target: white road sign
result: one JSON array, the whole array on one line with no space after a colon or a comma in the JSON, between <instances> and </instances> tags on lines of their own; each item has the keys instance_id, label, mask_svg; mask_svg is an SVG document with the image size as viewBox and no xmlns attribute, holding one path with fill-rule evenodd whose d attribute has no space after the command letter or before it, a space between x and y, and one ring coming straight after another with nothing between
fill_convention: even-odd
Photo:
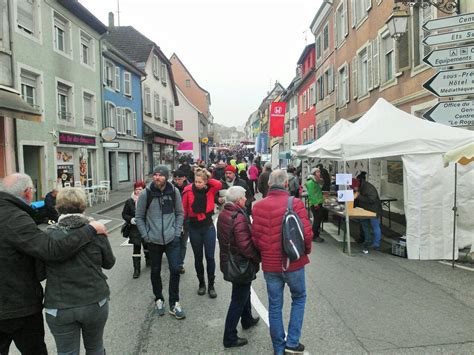
<instances>
[{"instance_id":1,"label":"white road sign","mask_svg":"<svg viewBox=\"0 0 474 355\"><path fill-rule=\"evenodd\" d=\"M433 67L448 66L459 64L464 64L474 62L474 46L463 46L461 47L434 50L425 57L423 59L424 62Z\"/></svg>"},{"instance_id":2,"label":"white road sign","mask_svg":"<svg viewBox=\"0 0 474 355\"><path fill-rule=\"evenodd\" d=\"M474 40L474 29L470 29L468 30L451 32L449 33L445 33L434 35L430 35L424 38L423 43L426 45L435 45L449 43L454 43L466 41L470 41Z\"/></svg>"},{"instance_id":3,"label":"white road sign","mask_svg":"<svg viewBox=\"0 0 474 355\"><path fill-rule=\"evenodd\" d=\"M468 25L474 25L474 13L465 14L456 16L443 17L438 19L430 20L424 23L422 27L426 30L435 30L444 28L461 26Z\"/></svg>"},{"instance_id":4,"label":"white road sign","mask_svg":"<svg viewBox=\"0 0 474 355\"><path fill-rule=\"evenodd\" d=\"M442 97L461 95L470 95L474 94L474 67L469 69L452 70L446 71L441 71L436 74L423 85L423 87L437 96Z\"/></svg>"},{"instance_id":5,"label":"white road sign","mask_svg":"<svg viewBox=\"0 0 474 355\"><path fill-rule=\"evenodd\" d=\"M463 126L474 125L474 100L463 100L461 101L451 101L441 102L437 104L429 110L423 114L423 117L428 120L455 127L459 126Z\"/></svg>"}]
</instances>

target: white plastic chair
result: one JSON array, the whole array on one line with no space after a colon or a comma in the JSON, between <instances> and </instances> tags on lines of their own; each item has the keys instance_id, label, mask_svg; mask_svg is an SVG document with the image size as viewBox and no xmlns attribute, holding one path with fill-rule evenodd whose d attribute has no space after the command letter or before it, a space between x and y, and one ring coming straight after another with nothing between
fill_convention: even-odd
<instances>
[{"instance_id":1,"label":"white plastic chair","mask_svg":"<svg viewBox=\"0 0 474 355\"><path fill-rule=\"evenodd\" d=\"M96 187L95 192L95 199L98 204L99 200L101 202L106 202L108 199L108 189L106 185L100 185Z\"/></svg>"},{"instance_id":2,"label":"white plastic chair","mask_svg":"<svg viewBox=\"0 0 474 355\"><path fill-rule=\"evenodd\" d=\"M105 186L106 188L106 201L108 201L110 196L110 181L108 180L101 180L99 183L100 186Z\"/></svg>"},{"instance_id":3,"label":"white plastic chair","mask_svg":"<svg viewBox=\"0 0 474 355\"><path fill-rule=\"evenodd\" d=\"M74 187L83 187L80 181L75 181L74 183Z\"/></svg>"}]
</instances>

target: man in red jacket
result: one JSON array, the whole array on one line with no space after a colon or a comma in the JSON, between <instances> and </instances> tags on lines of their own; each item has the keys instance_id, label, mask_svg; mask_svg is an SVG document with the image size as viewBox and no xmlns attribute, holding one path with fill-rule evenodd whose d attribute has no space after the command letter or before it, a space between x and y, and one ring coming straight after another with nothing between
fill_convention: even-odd
<instances>
[{"instance_id":1,"label":"man in red jacket","mask_svg":"<svg viewBox=\"0 0 474 355\"><path fill-rule=\"evenodd\" d=\"M304 265L310 262L307 255L311 252L312 230L303 202L299 199L295 198L293 202L293 209L299 216L304 224L305 254L300 259L290 263L288 269L284 272L283 267L287 262L281 247L281 223L286 210L289 196L288 187L288 176L285 170L276 170L271 173L269 180L269 191L267 197L255 203L253 207L252 239L255 246L260 252L262 260L262 267L267 285L267 290L269 301L269 311L270 333L275 354L292 353L300 353L304 352L304 346L299 342L303 322L306 297ZM282 316L284 287L287 283L291 292L292 302L288 333L286 340Z\"/></svg>"}]
</instances>

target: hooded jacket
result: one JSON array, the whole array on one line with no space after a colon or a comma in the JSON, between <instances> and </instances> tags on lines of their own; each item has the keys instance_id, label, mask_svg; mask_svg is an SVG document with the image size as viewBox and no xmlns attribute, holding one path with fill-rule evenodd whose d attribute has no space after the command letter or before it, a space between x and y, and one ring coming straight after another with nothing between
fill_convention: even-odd
<instances>
[{"instance_id":1,"label":"hooded jacket","mask_svg":"<svg viewBox=\"0 0 474 355\"><path fill-rule=\"evenodd\" d=\"M40 259L45 261L64 260L75 254L85 245L91 241L91 236L95 234L95 230L89 226L76 229L66 238L57 241L38 229L33 219L34 213L32 208L15 196L4 192L0 192L0 240L1 244L0 251L0 278L1 282L0 293L0 320L18 318L36 314L42 310L43 289L37 277L36 259Z\"/></svg>"},{"instance_id":2,"label":"hooded jacket","mask_svg":"<svg viewBox=\"0 0 474 355\"><path fill-rule=\"evenodd\" d=\"M308 195L309 203L310 206L315 206L323 204L324 201L322 192L320 184L316 181L316 179L313 175L309 175L306 182L306 187Z\"/></svg>"},{"instance_id":3,"label":"hooded jacket","mask_svg":"<svg viewBox=\"0 0 474 355\"><path fill-rule=\"evenodd\" d=\"M180 237L183 224L184 216L182 201L180 193L171 183L167 182L163 191L157 188L152 181L140 194L137 203L135 215L137 226L143 239L147 242L162 245L166 245L173 241L176 237ZM147 194L151 192L154 196L148 209L147 208Z\"/></svg>"}]
</instances>

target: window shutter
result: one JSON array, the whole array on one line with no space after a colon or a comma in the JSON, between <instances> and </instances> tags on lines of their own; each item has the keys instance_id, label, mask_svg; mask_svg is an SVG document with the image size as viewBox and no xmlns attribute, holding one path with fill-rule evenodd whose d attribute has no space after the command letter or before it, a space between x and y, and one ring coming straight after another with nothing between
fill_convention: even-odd
<instances>
[{"instance_id":1,"label":"window shutter","mask_svg":"<svg viewBox=\"0 0 474 355\"><path fill-rule=\"evenodd\" d=\"M116 66L114 69L115 69L115 79L114 86L116 91L120 91L120 68Z\"/></svg>"},{"instance_id":2,"label":"window shutter","mask_svg":"<svg viewBox=\"0 0 474 355\"><path fill-rule=\"evenodd\" d=\"M333 92L334 90L334 69L332 65L331 65L328 70L328 94Z\"/></svg>"},{"instance_id":3,"label":"window shutter","mask_svg":"<svg viewBox=\"0 0 474 355\"><path fill-rule=\"evenodd\" d=\"M103 58L103 85L106 86L107 84L107 68L105 58Z\"/></svg>"},{"instance_id":4,"label":"window shutter","mask_svg":"<svg viewBox=\"0 0 474 355\"><path fill-rule=\"evenodd\" d=\"M349 66L350 65L346 64L345 71L345 86L346 94L345 103L348 103L350 100L350 95L349 74Z\"/></svg>"},{"instance_id":5,"label":"window shutter","mask_svg":"<svg viewBox=\"0 0 474 355\"><path fill-rule=\"evenodd\" d=\"M358 85L357 68L357 64L358 60L357 59L357 55L353 57L352 62L352 81L351 79L352 85L352 95L355 100L358 96Z\"/></svg>"},{"instance_id":6,"label":"window shutter","mask_svg":"<svg viewBox=\"0 0 474 355\"><path fill-rule=\"evenodd\" d=\"M136 112L133 112L132 115L133 120L132 125L132 132L133 136L137 136L137 121Z\"/></svg>"},{"instance_id":7,"label":"window shutter","mask_svg":"<svg viewBox=\"0 0 474 355\"><path fill-rule=\"evenodd\" d=\"M35 3L31 0L17 0L17 22L18 26L24 29L28 32L32 34L34 33L34 7Z\"/></svg>"},{"instance_id":8,"label":"window shutter","mask_svg":"<svg viewBox=\"0 0 474 355\"><path fill-rule=\"evenodd\" d=\"M344 36L345 38L348 34L348 17L347 4L347 0L343 0L343 16Z\"/></svg>"},{"instance_id":9,"label":"window shutter","mask_svg":"<svg viewBox=\"0 0 474 355\"><path fill-rule=\"evenodd\" d=\"M365 0L365 7L368 12L372 7L372 0Z\"/></svg>"},{"instance_id":10,"label":"window shutter","mask_svg":"<svg viewBox=\"0 0 474 355\"><path fill-rule=\"evenodd\" d=\"M351 12L352 28L355 28L357 21L356 1L355 0L351 0ZM360 1L362 0L358 0Z\"/></svg>"},{"instance_id":11,"label":"window shutter","mask_svg":"<svg viewBox=\"0 0 474 355\"><path fill-rule=\"evenodd\" d=\"M116 110L116 125L117 133L121 134L122 132L122 109L119 107L117 107Z\"/></svg>"},{"instance_id":12,"label":"window shutter","mask_svg":"<svg viewBox=\"0 0 474 355\"><path fill-rule=\"evenodd\" d=\"M111 126L117 129L117 110L115 106L111 106L110 110L111 114Z\"/></svg>"},{"instance_id":13,"label":"window shutter","mask_svg":"<svg viewBox=\"0 0 474 355\"><path fill-rule=\"evenodd\" d=\"M127 72L124 72L124 94L127 95L131 95L131 73Z\"/></svg>"},{"instance_id":14,"label":"window shutter","mask_svg":"<svg viewBox=\"0 0 474 355\"><path fill-rule=\"evenodd\" d=\"M341 81L340 76L340 71L338 71L335 76L335 80L336 96L336 106L339 107L341 106L341 96L340 81Z\"/></svg>"},{"instance_id":15,"label":"window shutter","mask_svg":"<svg viewBox=\"0 0 474 355\"><path fill-rule=\"evenodd\" d=\"M373 72L372 53L372 47L370 41L366 48L367 52L367 66L368 70L367 75L367 79L366 77L368 90L369 91L373 90Z\"/></svg>"},{"instance_id":16,"label":"window shutter","mask_svg":"<svg viewBox=\"0 0 474 355\"><path fill-rule=\"evenodd\" d=\"M395 41L396 49L396 66L397 64L396 73L400 73L410 68L411 67L410 54L409 35L405 35L400 37L400 41ZM424 45L421 43L420 41L420 45ZM422 31L422 29L419 30Z\"/></svg>"},{"instance_id":17,"label":"window shutter","mask_svg":"<svg viewBox=\"0 0 474 355\"><path fill-rule=\"evenodd\" d=\"M337 31L337 10L336 10L333 21L334 31L334 36L335 48L339 47L338 46L338 41L339 37Z\"/></svg>"},{"instance_id":18,"label":"window shutter","mask_svg":"<svg viewBox=\"0 0 474 355\"><path fill-rule=\"evenodd\" d=\"M380 72L379 51L379 36L377 36L372 42L372 60L373 72L372 70L373 78L373 88L377 88L379 86L380 82Z\"/></svg>"}]
</instances>

